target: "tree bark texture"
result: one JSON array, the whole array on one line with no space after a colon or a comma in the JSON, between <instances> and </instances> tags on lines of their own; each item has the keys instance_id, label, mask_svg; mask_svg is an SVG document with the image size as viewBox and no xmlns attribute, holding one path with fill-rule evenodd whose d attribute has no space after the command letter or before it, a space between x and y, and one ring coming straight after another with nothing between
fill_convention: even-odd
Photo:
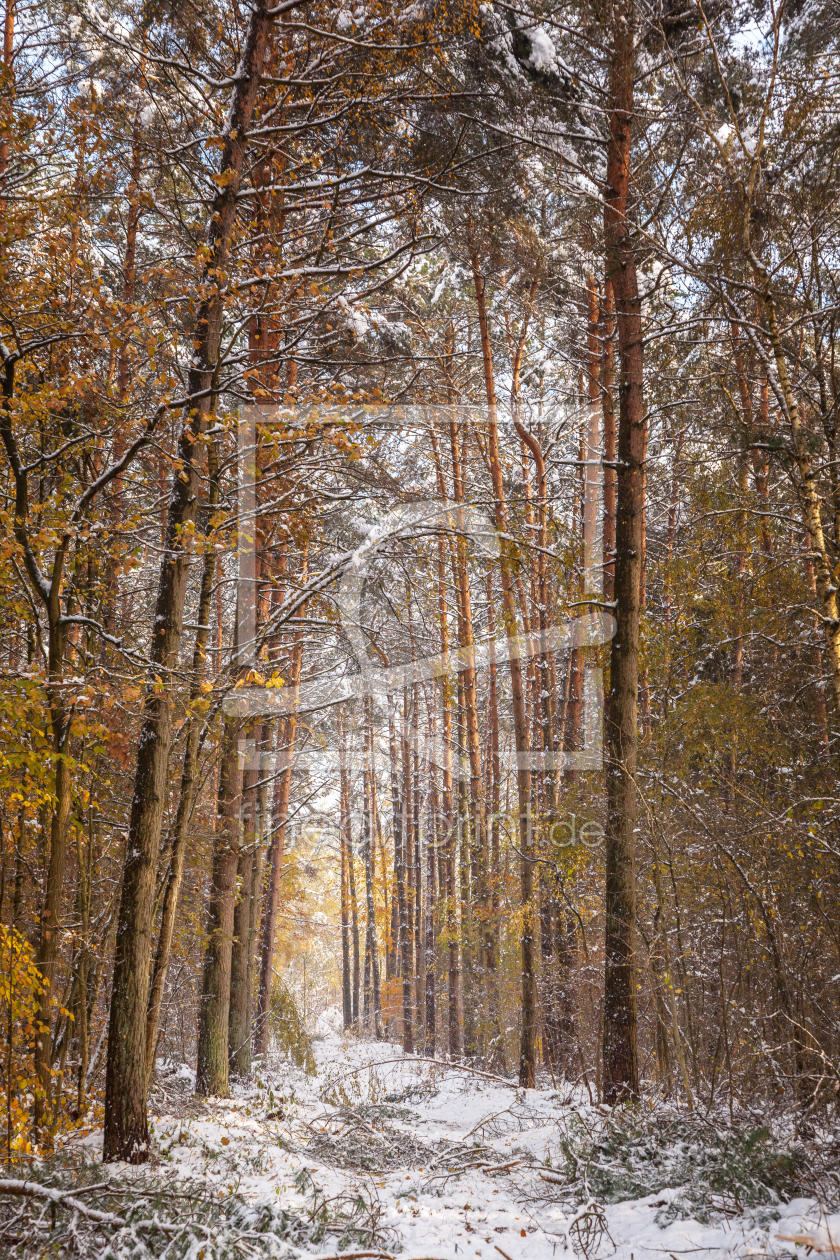
<instances>
[{"instance_id":1,"label":"tree bark texture","mask_svg":"<svg viewBox=\"0 0 840 1260\"><path fill-rule=\"evenodd\" d=\"M237 871L231 966L229 1021L229 1071L241 1077L247 1077L251 1070L251 995L249 987L249 957L253 871L257 838L256 827L257 785L260 770L257 766L247 766L243 774L242 797L242 839ZM252 758L256 755L252 741L248 740Z\"/></svg>"},{"instance_id":2,"label":"tree bark texture","mask_svg":"<svg viewBox=\"0 0 840 1260\"><path fill-rule=\"evenodd\" d=\"M523 925L521 952L522 1018L520 1049L519 1081L522 1088L533 1088L535 1083L537 1022L537 1000L535 970L534 891L534 872L530 807L531 786L529 729L519 656L512 651L509 659L517 768L520 852L521 856L520 879ZM478 313L488 413L488 457L493 488L495 524L502 538L500 557L505 633L510 641L517 636L516 602L513 559L509 553L507 506L501 465L494 374L485 297L485 284L471 228L469 242Z\"/></svg>"},{"instance_id":3,"label":"tree bark texture","mask_svg":"<svg viewBox=\"0 0 840 1260\"><path fill-rule=\"evenodd\" d=\"M220 774L217 834L214 845L210 893L207 914L207 943L205 953L202 994L199 1016L196 1091L199 1095L225 1097L229 1096L229 1011L236 888L241 836L242 777L237 719L227 718L224 723L222 756Z\"/></svg>"},{"instance_id":4,"label":"tree bark texture","mask_svg":"<svg viewBox=\"0 0 840 1260\"><path fill-rule=\"evenodd\" d=\"M273 836L270 848L270 871L262 924L259 986L254 1038L254 1054L265 1055L268 1044L268 1020L276 929L279 906L280 890L297 726L297 717L293 714L281 722L279 740L280 771L275 792L273 815ZM299 685L302 659L302 641L299 633L293 646L288 685L295 688Z\"/></svg>"},{"instance_id":5,"label":"tree bark texture","mask_svg":"<svg viewBox=\"0 0 840 1260\"><path fill-rule=\"evenodd\" d=\"M609 134L604 222L607 274L614 293L619 353L619 400L616 503L615 610L617 629L611 644L608 728L605 930L605 988L603 1062L604 1100L609 1103L639 1094L639 1069L637 1044L635 851L641 562L644 500L644 457L647 425L643 391L643 348L641 310L628 209L633 101L635 20L633 0L620 0L613 5L609 78Z\"/></svg>"},{"instance_id":6,"label":"tree bark texture","mask_svg":"<svg viewBox=\"0 0 840 1260\"><path fill-rule=\"evenodd\" d=\"M147 1088L151 1081L157 1042L161 1007L167 976L184 867L189 823L195 798L198 756L201 733L197 712L189 716L178 803L172 838L171 854L151 981L146 1024L146 1058ZM191 705L195 705L201 694L201 686L206 670L206 653L217 552L209 547L204 556L198 606L198 629L196 633L190 694ZM219 495L218 464L215 443L208 445L210 480L208 502L208 516L215 510Z\"/></svg>"},{"instance_id":7,"label":"tree bark texture","mask_svg":"<svg viewBox=\"0 0 840 1260\"><path fill-rule=\"evenodd\" d=\"M220 165L225 181L215 195L207 229L207 260L199 287L200 299L193 338L194 350L188 384L192 406L183 418L178 444L178 463L172 479L154 619L150 668L139 742L118 920L108 1042L103 1159L139 1163L148 1158L148 1127L146 1107L146 1029L155 890L161 825L167 787L171 728L171 697L168 671L176 665L181 640L188 567L184 541L190 534L183 528L195 519L199 493L198 459L218 357L224 306L219 276L224 274L237 215L239 186L272 20L260 3L251 12L233 90Z\"/></svg>"}]
</instances>

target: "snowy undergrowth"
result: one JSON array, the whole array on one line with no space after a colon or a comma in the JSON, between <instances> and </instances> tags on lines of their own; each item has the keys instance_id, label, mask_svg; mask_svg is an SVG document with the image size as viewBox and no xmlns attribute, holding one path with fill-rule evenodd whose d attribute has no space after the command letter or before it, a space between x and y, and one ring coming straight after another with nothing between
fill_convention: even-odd
<instances>
[{"instance_id":1,"label":"snowy undergrowth","mask_svg":"<svg viewBox=\"0 0 840 1260\"><path fill-rule=\"evenodd\" d=\"M660 1106L607 1111L553 1090L518 1091L512 1083L404 1056L396 1045L364 1043L332 1035L316 1043L316 1072L311 1076L281 1060L268 1060L250 1083L235 1083L233 1099L196 1101L188 1068L162 1065L153 1102L153 1160L139 1169L98 1165L101 1132L69 1143L52 1163L34 1171L42 1185L71 1191L71 1198L0 1198L0 1255L28 1260L37 1256L89 1256L98 1260L203 1260L395 1255L411 1260L542 1260L559 1255L594 1260L703 1260L708 1257L840 1255L837 1149L826 1138L803 1147L756 1125L728 1129ZM96 1221L90 1209L113 1218Z\"/></svg>"},{"instance_id":2,"label":"snowy undergrowth","mask_svg":"<svg viewBox=\"0 0 840 1260\"><path fill-rule=\"evenodd\" d=\"M556 1160L558 1173L567 1187L609 1204L654 1194L671 1187L680 1187L680 1196L669 1200L657 1217L661 1225L681 1216L694 1216L705 1223L719 1215L734 1216L749 1208L775 1208L805 1192L834 1204L840 1191L840 1142L837 1135L827 1134L804 1145L791 1134L786 1142L764 1124L721 1125L701 1116L643 1105L636 1109L619 1109L605 1116L577 1112L561 1121Z\"/></svg>"}]
</instances>

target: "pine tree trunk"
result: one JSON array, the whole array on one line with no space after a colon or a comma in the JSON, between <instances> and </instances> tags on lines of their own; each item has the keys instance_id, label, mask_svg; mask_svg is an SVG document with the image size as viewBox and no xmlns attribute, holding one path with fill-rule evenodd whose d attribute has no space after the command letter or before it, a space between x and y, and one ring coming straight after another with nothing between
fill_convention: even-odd
<instances>
[{"instance_id":1,"label":"pine tree trunk","mask_svg":"<svg viewBox=\"0 0 840 1260\"><path fill-rule=\"evenodd\" d=\"M213 377L216 371L223 316L223 298L214 277L225 271L237 213L240 179L271 23L264 7L260 4L251 11L233 91L220 167L226 178L214 198L207 231L209 249L199 291L202 295L193 332L193 355L188 384L193 406L184 420L178 444L178 461L171 485L164 547L155 609L153 642L131 808L117 932L108 1042L103 1159L143 1163L148 1157L148 1125L146 1107L146 1029L155 886L161 825L167 787L171 726L171 696L166 672L176 664L181 641L188 557L184 547L198 504L200 439L205 426Z\"/></svg>"},{"instance_id":2,"label":"pine tree trunk","mask_svg":"<svg viewBox=\"0 0 840 1260\"><path fill-rule=\"evenodd\" d=\"M425 953L423 939L423 893L421 843L421 819L420 815L421 797L419 751L419 689L416 683L413 689L412 712L412 815L414 898L414 917L413 921L415 972L414 1007L416 1015L418 1048L425 1052Z\"/></svg>"},{"instance_id":3,"label":"pine tree trunk","mask_svg":"<svg viewBox=\"0 0 840 1260\"><path fill-rule=\"evenodd\" d=\"M501 762L500 757L498 696L498 670L495 648L496 626L491 573L487 573L488 622L488 636L491 644L488 671L489 749L490 782L491 790L490 833L490 868L491 884L490 891L493 932L493 965L495 969L499 926L498 919L500 902L499 883L501 875L500 819Z\"/></svg>"},{"instance_id":4,"label":"pine tree trunk","mask_svg":"<svg viewBox=\"0 0 840 1260\"><path fill-rule=\"evenodd\" d=\"M351 924L352 960L352 1025L358 1028L360 1013L360 946L359 923L355 876L355 859L352 836L352 815L348 814L347 828L348 850L348 866Z\"/></svg>"},{"instance_id":5,"label":"pine tree trunk","mask_svg":"<svg viewBox=\"0 0 840 1260\"><path fill-rule=\"evenodd\" d=\"M242 842L237 871L237 896L234 913L228 1039L230 1072L241 1077L249 1077L251 1069L250 991L248 985L253 871L257 838L256 827L257 785L259 777L259 764L250 766L244 771L242 789ZM255 741L250 738L245 742L252 758L258 758Z\"/></svg>"},{"instance_id":6,"label":"pine tree trunk","mask_svg":"<svg viewBox=\"0 0 840 1260\"><path fill-rule=\"evenodd\" d=\"M447 972L447 1042L450 1058L457 1059L463 1055L463 1029L460 933L458 898L457 863L458 830L455 822L453 806L452 749L452 683L449 675L442 678L442 738L444 759L442 789L443 821L445 836L445 855L448 951ZM441 654L445 659L449 652L448 614L446 604L444 541L441 537L438 572L440 620Z\"/></svg>"},{"instance_id":7,"label":"pine tree trunk","mask_svg":"<svg viewBox=\"0 0 840 1260\"><path fill-rule=\"evenodd\" d=\"M422 1032L417 1027L416 996L416 983L415 922L417 911L417 892L415 880L415 826L414 793L415 785L412 767L413 731L413 710L410 687L404 688L401 742L402 756L403 843L407 920L407 939L404 944L405 956L409 962L408 968L403 968L404 1001L408 1003L413 1030L412 1039L416 1047L422 1043Z\"/></svg>"},{"instance_id":8,"label":"pine tree trunk","mask_svg":"<svg viewBox=\"0 0 840 1260\"><path fill-rule=\"evenodd\" d=\"M369 811L369 880L366 875L369 929L371 944L374 1023L375 1034L378 1040L383 1040L381 981L381 975L374 895L375 885L377 840L379 833L376 788L376 773L373 722L371 699L367 697L365 709L367 771L367 780Z\"/></svg>"},{"instance_id":9,"label":"pine tree trunk","mask_svg":"<svg viewBox=\"0 0 840 1260\"><path fill-rule=\"evenodd\" d=\"M341 869L342 1000L344 1029L349 1030L353 1024L351 967L350 958L351 942L349 886L350 838L350 800L349 779L345 763L345 749L346 727L339 714L338 732L340 765L340 809L339 834Z\"/></svg>"},{"instance_id":10,"label":"pine tree trunk","mask_svg":"<svg viewBox=\"0 0 840 1260\"><path fill-rule=\"evenodd\" d=\"M426 766L427 787L426 830L426 893L424 911L424 1024L426 1032L425 1047L426 1053L434 1057L437 1037L436 996L436 968L435 927L437 915L437 885L439 814L437 802L436 760L436 697L434 689L424 689L427 717L427 745Z\"/></svg>"},{"instance_id":11,"label":"pine tree trunk","mask_svg":"<svg viewBox=\"0 0 840 1260\"><path fill-rule=\"evenodd\" d=\"M518 806L519 810L520 892L523 911L523 924L521 946L521 1019L519 1081L522 1088L533 1088L535 1083L537 1024L535 962L534 902L534 878L530 808L531 783L530 766L530 741L524 691L519 657L511 651L509 659L517 768ZM510 641L517 636L516 600L514 578L514 565L507 540L510 534L499 444L495 385L485 297L485 284L470 224L469 243L478 312L488 414L488 457L493 488L495 525L501 537L500 563L505 633Z\"/></svg>"},{"instance_id":12,"label":"pine tree trunk","mask_svg":"<svg viewBox=\"0 0 840 1260\"><path fill-rule=\"evenodd\" d=\"M436 857L439 840L438 833L437 787L433 784L431 792L431 814L433 821L433 833L427 840L427 878L426 901L425 946L425 1000L426 1052L434 1058L436 1052L437 1036L436 1005L436 966L435 933L437 902L437 866ZM434 776L434 770L430 767L430 773Z\"/></svg>"},{"instance_id":13,"label":"pine tree trunk","mask_svg":"<svg viewBox=\"0 0 840 1260\"><path fill-rule=\"evenodd\" d=\"M229 1097L229 1013L236 888L239 861L242 799L242 771L239 754L238 719L225 718L222 737L217 831L214 846L210 892L207 913L207 943L205 953L201 1004L199 1010L196 1091L201 1096Z\"/></svg>"},{"instance_id":14,"label":"pine tree trunk","mask_svg":"<svg viewBox=\"0 0 840 1260\"><path fill-rule=\"evenodd\" d=\"M601 346L600 387L602 413L604 456L603 489L603 526L604 600L610 603L614 597L614 564L616 517L616 421L614 401L614 356L613 349L614 327L614 300L612 280L609 273L605 278L599 315Z\"/></svg>"},{"instance_id":15,"label":"pine tree trunk","mask_svg":"<svg viewBox=\"0 0 840 1260\"><path fill-rule=\"evenodd\" d=\"M476 1015L474 961L471 914L472 899L470 854L471 818L468 786L463 773L465 738L465 708L463 691L459 681L457 693L456 718L456 747L460 772L457 779L457 843L456 852L457 902L460 910L459 923L461 950L462 1034L463 1054L469 1058L476 1055Z\"/></svg>"},{"instance_id":16,"label":"pine tree trunk","mask_svg":"<svg viewBox=\"0 0 840 1260\"><path fill-rule=\"evenodd\" d=\"M365 763L363 773L363 836L361 840L361 859L364 865L365 889L365 1015L368 1025L372 1024L378 1041L382 1041L382 996L379 989L379 945L377 939L377 912L374 901L373 886L375 863L373 832L372 785L372 767L370 763L370 700L365 698ZM370 976L368 987L368 968Z\"/></svg>"},{"instance_id":17,"label":"pine tree trunk","mask_svg":"<svg viewBox=\"0 0 840 1260\"><path fill-rule=\"evenodd\" d=\"M487 910L486 883L484 875L486 864L486 816L480 754L481 741L479 728L472 606L466 543L463 533L459 533L456 540L453 578L456 593L458 636L462 666L459 672L459 683L465 708L465 729L470 778L470 829L473 847L477 857L479 877L476 890L480 901L479 924L482 933L478 963L480 973L485 969L487 947L484 938ZM454 501L460 505L465 500L461 426L453 408L450 412L450 443Z\"/></svg>"},{"instance_id":18,"label":"pine tree trunk","mask_svg":"<svg viewBox=\"0 0 840 1260\"><path fill-rule=\"evenodd\" d=\"M279 757L281 765L275 792L269 881L262 920L259 985L254 1040L254 1054L261 1056L265 1054L268 1046L268 1022L277 918L279 907L280 890L297 726L297 716L292 714L281 722L279 737ZM303 642L298 632L292 651L289 675L289 686L296 688L300 680Z\"/></svg>"},{"instance_id":19,"label":"pine tree trunk","mask_svg":"<svg viewBox=\"0 0 840 1260\"><path fill-rule=\"evenodd\" d=\"M197 714L191 714L187 730L179 797L173 832L171 854L151 981L146 1024L146 1060L147 1088L151 1081L157 1043L161 1005L167 977L188 837L188 827L195 797L198 753L200 741L200 725ZM198 606L198 626L193 657L190 696L190 703L194 705L201 695L201 687L206 671L206 646L208 640L212 593L216 567L216 550L208 547L204 556ZM219 493L218 460L215 441L208 443L209 472L208 521L218 503Z\"/></svg>"},{"instance_id":20,"label":"pine tree trunk","mask_svg":"<svg viewBox=\"0 0 840 1260\"><path fill-rule=\"evenodd\" d=\"M252 1049L255 1044L255 992L259 961L259 946L260 916L263 903L263 891L266 850L266 836L270 831L270 813L268 809L268 789L272 770L271 739L271 724L264 721L260 737L260 782L257 794L257 840L252 871L247 976L247 989L249 1008L249 1032Z\"/></svg>"},{"instance_id":21,"label":"pine tree trunk","mask_svg":"<svg viewBox=\"0 0 840 1260\"><path fill-rule=\"evenodd\" d=\"M362 789L363 798L362 813L361 842L360 846L365 885L365 935L364 966L362 988L362 1025L365 1033L369 1033L373 1022L373 995L372 978L374 951L371 930L372 879L370 890L370 901L368 895L368 885L370 870L370 817L368 772L365 746L363 754Z\"/></svg>"},{"instance_id":22,"label":"pine tree trunk","mask_svg":"<svg viewBox=\"0 0 840 1260\"><path fill-rule=\"evenodd\" d=\"M366 720L369 742L369 775L371 822L371 863L372 881L375 888L377 849L379 853L383 879L384 909L384 919L388 921L388 905L385 857L378 808L375 741L371 706L368 700ZM373 983L373 990L376 1036L381 1040L385 1035L382 1019L382 980L374 916ZM387 973L387 949L386 951L386 975Z\"/></svg>"},{"instance_id":23,"label":"pine tree trunk","mask_svg":"<svg viewBox=\"0 0 840 1260\"><path fill-rule=\"evenodd\" d=\"M608 737L605 930L604 1100L609 1103L639 1094L639 1070L637 1042L635 853L640 607L646 417L643 390L643 349L641 312L628 211L635 47L634 0L617 0L613 7L609 80L610 102L604 227L608 276L614 292L619 352L619 403L616 517L615 593L617 630L611 644Z\"/></svg>"},{"instance_id":24,"label":"pine tree trunk","mask_svg":"<svg viewBox=\"0 0 840 1260\"><path fill-rule=\"evenodd\" d=\"M398 944L399 940L399 923L396 881L395 875L391 875L392 888L390 919L390 926L386 970L386 977L389 981L399 976Z\"/></svg>"},{"instance_id":25,"label":"pine tree trunk","mask_svg":"<svg viewBox=\"0 0 840 1260\"><path fill-rule=\"evenodd\" d=\"M406 861L405 854L408 842L404 827L406 812L404 799L400 791L395 706L393 695L388 693L389 744L394 836L394 855L399 931L398 952L403 999L402 1026L402 1042L405 1053L413 1053L413 1026L411 1004L412 963L412 938L409 923L406 884Z\"/></svg>"},{"instance_id":26,"label":"pine tree trunk","mask_svg":"<svg viewBox=\"0 0 840 1260\"><path fill-rule=\"evenodd\" d=\"M442 725L441 731L443 760L441 800L442 804L442 860L441 893L445 898L447 949L447 976L446 1045L450 1058L457 1059L463 1055L463 1029L457 874L458 830L455 822L452 765L452 731L453 687L451 675L448 669L440 678ZM441 656L444 662L449 660L450 646L449 619L446 591L447 547L446 541L441 534L438 539L437 573L438 587L438 612ZM442 501L447 497L436 432L433 425L431 435L436 468L438 492ZM446 336L447 351L454 354L454 332L450 323ZM450 552L451 567L457 572L457 557ZM454 390L450 389L448 402L454 405Z\"/></svg>"}]
</instances>

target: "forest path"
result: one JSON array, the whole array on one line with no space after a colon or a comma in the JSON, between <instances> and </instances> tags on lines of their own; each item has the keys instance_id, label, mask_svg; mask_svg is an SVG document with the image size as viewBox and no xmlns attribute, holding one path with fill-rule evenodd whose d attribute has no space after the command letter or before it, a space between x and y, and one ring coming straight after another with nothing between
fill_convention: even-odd
<instances>
[{"instance_id":1,"label":"forest path","mask_svg":"<svg viewBox=\"0 0 840 1260\"><path fill-rule=\"evenodd\" d=\"M220 1193L234 1189L255 1203L270 1197L303 1218L315 1210L353 1224L353 1233L343 1237L337 1223L314 1251L308 1243L305 1254L316 1256L401 1254L407 1260L547 1260L562 1256L593 1260L702 1260L706 1257L806 1255L809 1245L792 1239L809 1237L823 1251L819 1222L812 1222L813 1206L801 1199L776 1213L777 1220L758 1221L750 1214L710 1224L681 1218L660 1226L661 1209L680 1193L680 1187L596 1209L574 1204L550 1178L562 1159L560 1141L570 1125L594 1121L593 1107L572 1091L528 1090L442 1064L404 1057L398 1045L360 1041L332 1034L315 1043L317 1070L312 1076L283 1062L267 1064L254 1083L235 1086L236 1097L199 1102L177 1088L190 1086L189 1070L182 1066L161 1079L169 1101L159 1093L152 1127L156 1161L180 1177L201 1179Z\"/></svg>"}]
</instances>

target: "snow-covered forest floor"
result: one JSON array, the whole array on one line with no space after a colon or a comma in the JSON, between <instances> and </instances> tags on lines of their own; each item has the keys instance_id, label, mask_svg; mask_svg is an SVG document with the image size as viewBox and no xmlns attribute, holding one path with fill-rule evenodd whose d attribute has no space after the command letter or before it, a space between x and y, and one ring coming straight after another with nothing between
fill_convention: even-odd
<instances>
[{"instance_id":1,"label":"snow-covered forest floor","mask_svg":"<svg viewBox=\"0 0 840 1260\"><path fill-rule=\"evenodd\" d=\"M403 1055L394 1044L361 1042L331 1034L315 1042L316 1070L309 1074L283 1061L268 1063L230 1099L196 1100L189 1067L160 1064L152 1105L153 1159L141 1168L101 1166L101 1130L69 1140L49 1165L31 1170L32 1178L54 1189L50 1197L3 1197L0 1254L171 1258L400 1256L410 1260L544 1260L558 1256L628 1260L702 1260L706 1257L840 1255L840 1146L835 1135L813 1134L805 1146L782 1131L744 1123L734 1129L676 1110L642 1104L633 1112L611 1113L566 1088L519 1091L513 1083Z\"/></svg>"}]
</instances>

